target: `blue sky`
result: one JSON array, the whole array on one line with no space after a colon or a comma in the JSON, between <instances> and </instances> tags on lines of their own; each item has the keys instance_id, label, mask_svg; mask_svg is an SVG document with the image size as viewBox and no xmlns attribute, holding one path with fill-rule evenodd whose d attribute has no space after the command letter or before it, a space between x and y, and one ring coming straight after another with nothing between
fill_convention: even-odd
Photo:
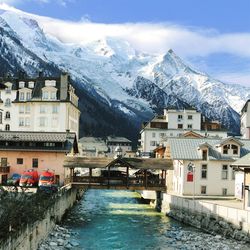
<instances>
[{"instance_id":1,"label":"blue sky","mask_svg":"<svg viewBox=\"0 0 250 250\"><path fill-rule=\"evenodd\" d=\"M46 16L56 19L64 20L65 31L67 24L75 23L79 29L83 28L78 23L90 22L92 26L87 30L90 36L95 36L92 32L101 33L105 30L109 36L116 36L115 32L119 29L118 36L127 38L135 47L150 52L157 52L155 48L159 49L159 52L164 53L170 46L179 55L199 69L205 71L215 77L228 82L242 83L244 85L250 85L250 39L250 0L0 0L0 3L6 3L26 12L33 13L37 15ZM71 39L74 41L81 38L66 32L68 37L65 37L57 31L56 25L52 25L54 30L48 28L48 32L55 34L61 39ZM128 32L129 28L133 32Z\"/></svg>"}]
</instances>

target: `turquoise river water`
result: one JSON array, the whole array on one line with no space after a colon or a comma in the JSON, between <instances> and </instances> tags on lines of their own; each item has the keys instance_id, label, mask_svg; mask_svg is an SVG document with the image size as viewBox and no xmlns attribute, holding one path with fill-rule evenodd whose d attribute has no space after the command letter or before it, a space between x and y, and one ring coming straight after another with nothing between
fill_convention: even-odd
<instances>
[{"instance_id":1,"label":"turquoise river water","mask_svg":"<svg viewBox=\"0 0 250 250\"><path fill-rule=\"evenodd\" d=\"M219 239L209 234L203 233L191 227L186 226L155 211L150 205L142 203L139 194L129 191L101 190L88 190L83 198L71 211L66 218L64 224L73 234L75 239L80 245L73 249L100 250L105 250L120 249L124 250L145 249L250 249L247 245L241 244L235 241L226 239Z\"/></svg>"}]
</instances>

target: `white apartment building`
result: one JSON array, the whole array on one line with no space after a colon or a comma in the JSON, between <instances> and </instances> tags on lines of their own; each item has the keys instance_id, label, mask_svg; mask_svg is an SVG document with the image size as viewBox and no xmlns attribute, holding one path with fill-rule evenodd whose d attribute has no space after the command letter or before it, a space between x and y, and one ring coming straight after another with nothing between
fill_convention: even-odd
<instances>
[{"instance_id":1,"label":"white apartment building","mask_svg":"<svg viewBox=\"0 0 250 250\"><path fill-rule=\"evenodd\" d=\"M0 130L21 131L31 131L54 132L64 132L68 130L76 133L78 138L79 132L79 122L80 112L78 108L78 98L75 93L75 91L70 82L68 74L62 74L59 78L51 77L44 77L40 76L34 79L27 79L23 77L20 79L3 79L0 88L0 95L1 99L0 108Z\"/></svg>"},{"instance_id":2,"label":"white apartment building","mask_svg":"<svg viewBox=\"0 0 250 250\"><path fill-rule=\"evenodd\" d=\"M127 151L131 151L132 149L132 142L128 139L124 137L108 136L106 140L106 144L108 148L108 154L106 154L110 157L113 157L116 153L115 151L118 146L120 148L122 152L120 153L124 156L125 155Z\"/></svg>"},{"instance_id":3,"label":"white apartment building","mask_svg":"<svg viewBox=\"0 0 250 250\"><path fill-rule=\"evenodd\" d=\"M246 139L250 139L250 100L248 100L245 104L241 111L241 132L242 138Z\"/></svg>"},{"instance_id":4,"label":"white apartment building","mask_svg":"<svg viewBox=\"0 0 250 250\"><path fill-rule=\"evenodd\" d=\"M209 195L214 195L233 196L235 193L235 173L232 167L230 167L233 162L250 152L250 140L239 140L232 137L224 139L201 138L197 139L185 138L172 138L168 139L169 150L170 152L170 157L173 161L174 170L173 177L173 193L180 195L198 196Z\"/></svg>"},{"instance_id":5,"label":"white apartment building","mask_svg":"<svg viewBox=\"0 0 250 250\"><path fill-rule=\"evenodd\" d=\"M140 147L141 152L153 152L154 149L161 144L168 138L175 137L179 137L189 131L192 131L204 137L208 137L227 138L227 131L220 130L220 124L217 122L209 122L209 125L207 127L207 122L202 122L202 118L201 113L196 110L192 108L181 110L172 109L172 108L170 109L164 109L164 116L157 116L147 123L144 127L140 132L141 137L140 139L141 149Z\"/></svg>"}]
</instances>

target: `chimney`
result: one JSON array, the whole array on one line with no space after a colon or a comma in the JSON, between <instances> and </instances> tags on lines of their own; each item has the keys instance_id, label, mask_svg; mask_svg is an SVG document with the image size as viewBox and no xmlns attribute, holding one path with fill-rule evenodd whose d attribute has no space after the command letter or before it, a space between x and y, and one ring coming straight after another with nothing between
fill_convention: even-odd
<instances>
[{"instance_id":1,"label":"chimney","mask_svg":"<svg viewBox=\"0 0 250 250\"><path fill-rule=\"evenodd\" d=\"M65 100L67 99L68 89L69 77L68 73L64 72L61 74L60 81L60 100Z\"/></svg>"},{"instance_id":2,"label":"chimney","mask_svg":"<svg viewBox=\"0 0 250 250\"><path fill-rule=\"evenodd\" d=\"M43 77L43 71L41 69L38 74L38 77L41 78Z\"/></svg>"}]
</instances>

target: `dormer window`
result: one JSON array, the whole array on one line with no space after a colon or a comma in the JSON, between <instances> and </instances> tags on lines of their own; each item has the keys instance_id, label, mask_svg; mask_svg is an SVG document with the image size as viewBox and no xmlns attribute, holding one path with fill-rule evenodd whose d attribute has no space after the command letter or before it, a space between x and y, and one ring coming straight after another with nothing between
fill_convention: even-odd
<instances>
[{"instance_id":1,"label":"dormer window","mask_svg":"<svg viewBox=\"0 0 250 250\"><path fill-rule=\"evenodd\" d=\"M30 88L34 88L34 82L32 81L31 80L28 84L29 89Z\"/></svg>"},{"instance_id":2,"label":"dormer window","mask_svg":"<svg viewBox=\"0 0 250 250\"><path fill-rule=\"evenodd\" d=\"M51 92L51 100L56 100L56 92Z\"/></svg>"},{"instance_id":3,"label":"dormer window","mask_svg":"<svg viewBox=\"0 0 250 250\"><path fill-rule=\"evenodd\" d=\"M49 95L48 91L43 91L43 95L42 99L47 100L49 99Z\"/></svg>"},{"instance_id":4,"label":"dormer window","mask_svg":"<svg viewBox=\"0 0 250 250\"><path fill-rule=\"evenodd\" d=\"M228 154L228 150L230 147L230 145L228 144L226 145L224 145L223 148L223 154Z\"/></svg>"},{"instance_id":5,"label":"dormer window","mask_svg":"<svg viewBox=\"0 0 250 250\"><path fill-rule=\"evenodd\" d=\"M207 159L207 150L202 150L202 160L206 161Z\"/></svg>"},{"instance_id":6,"label":"dormer window","mask_svg":"<svg viewBox=\"0 0 250 250\"><path fill-rule=\"evenodd\" d=\"M19 83L19 88L24 88L25 84L25 82L21 81Z\"/></svg>"},{"instance_id":7,"label":"dormer window","mask_svg":"<svg viewBox=\"0 0 250 250\"><path fill-rule=\"evenodd\" d=\"M10 106L11 105L11 101L8 97L5 102L5 106Z\"/></svg>"},{"instance_id":8,"label":"dormer window","mask_svg":"<svg viewBox=\"0 0 250 250\"><path fill-rule=\"evenodd\" d=\"M233 154L236 155L238 155L238 146L232 144L231 147L232 151L233 149Z\"/></svg>"},{"instance_id":9,"label":"dormer window","mask_svg":"<svg viewBox=\"0 0 250 250\"><path fill-rule=\"evenodd\" d=\"M26 95L26 100L30 100L31 98L31 92L27 92Z\"/></svg>"},{"instance_id":10,"label":"dormer window","mask_svg":"<svg viewBox=\"0 0 250 250\"><path fill-rule=\"evenodd\" d=\"M26 100L25 99L25 95L24 92L20 92L19 100L22 101Z\"/></svg>"}]
</instances>

